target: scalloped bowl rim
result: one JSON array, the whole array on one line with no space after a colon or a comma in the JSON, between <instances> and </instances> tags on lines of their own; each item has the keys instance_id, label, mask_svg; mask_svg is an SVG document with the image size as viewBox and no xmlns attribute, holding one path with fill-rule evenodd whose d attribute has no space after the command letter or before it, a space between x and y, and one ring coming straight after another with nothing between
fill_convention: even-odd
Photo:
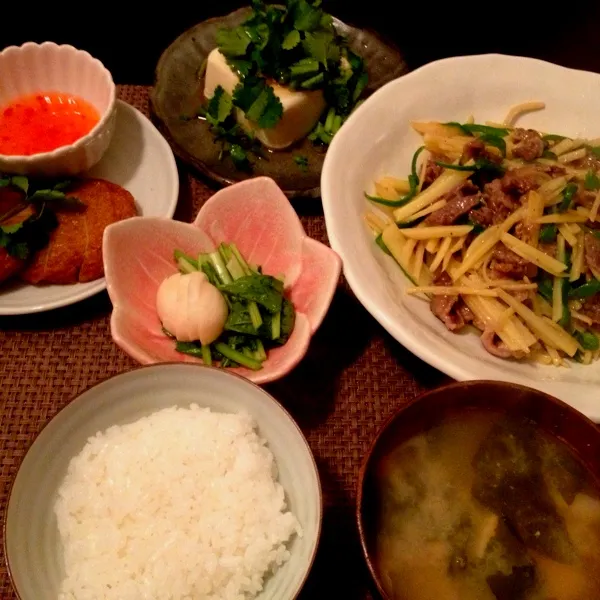
<instances>
[{"instance_id":1,"label":"scalloped bowl rim","mask_svg":"<svg viewBox=\"0 0 600 600\"><path fill-rule=\"evenodd\" d=\"M270 383L285 376L298 366L308 352L312 338L321 325L331 306L338 285L342 267L342 260L338 252L326 244L309 236L306 232L298 214L291 208L299 229L299 238L301 242L309 240L327 251L328 262L331 266L332 277L328 277L329 285L321 291L321 296L324 300L320 305L324 307L317 321L313 323L308 314L294 306L298 314L306 317L309 329L306 341L290 359L289 363L283 368L265 374L264 370L253 371L248 369L226 369L258 385ZM201 214L214 198L223 193L230 193L234 186L249 186L268 179L281 193L285 201L289 203L284 192L274 180L264 175L237 182L230 187L216 191L204 202L191 222L174 221L166 217L150 217L138 216L108 226L104 234L104 246L106 247L106 238L112 230L123 227L136 227L136 223L155 221L166 223L173 222L191 227L206 234L201 225ZM113 308L110 319L110 330L113 341L127 354L142 365L158 364L163 362L161 358L147 360L147 352L142 348L132 348L128 336L122 334L119 328L114 325L117 319L117 313L128 310L118 296L114 296L112 281L112 270L104 268L109 272L106 278L106 286ZM201 363L182 360L180 362L186 364L203 364ZM293 290L297 280L289 286L289 290ZM268 356L264 365L268 367ZM299 263L303 264L300 256Z\"/></svg>"},{"instance_id":2,"label":"scalloped bowl rim","mask_svg":"<svg viewBox=\"0 0 600 600\"><path fill-rule=\"evenodd\" d=\"M29 41L19 46L14 45L4 48L0 53L0 57L7 54L19 52L24 49L31 48L39 49L45 47L51 47L56 50L66 48L75 53L83 55L88 61L105 74L109 89L110 99L107 107L103 112L99 120L90 131L70 144L61 146L51 151L37 153L30 155L8 155L0 153L0 159L6 163L18 163L27 165L52 159L58 158L74 149L77 149L86 144L97 135L100 129L104 128L114 112L117 98L116 87L111 73L101 61L93 56L87 51L79 49L70 44L60 44L50 41L40 43Z\"/></svg>"}]
</instances>

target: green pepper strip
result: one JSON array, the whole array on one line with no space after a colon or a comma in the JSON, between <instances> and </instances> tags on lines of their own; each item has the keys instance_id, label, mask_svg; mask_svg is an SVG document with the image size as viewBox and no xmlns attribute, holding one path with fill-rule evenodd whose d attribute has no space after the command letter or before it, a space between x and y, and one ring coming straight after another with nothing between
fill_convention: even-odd
<instances>
[{"instance_id":1,"label":"green pepper strip","mask_svg":"<svg viewBox=\"0 0 600 600\"><path fill-rule=\"evenodd\" d=\"M600 349L600 341L596 335L592 332L588 331L578 332L577 331L576 338L584 350L594 351Z\"/></svg>"},{"instance_id":2,"label":"green pepper strip","mask_svg":"<svg viewBox=\"0 0 600 600\"><path fill-rule=\"evenodd\" d=\"M569 183L563 191L563 199L558 207L558 212L564 212L569 209L572 202L573 197L578 190L578 186L573 183Z\"/></svg>"},{"instance_id":3,"label":"green pepper strip","mask_svg":"<svg viewBox=\"0 0 600 600\"><path fill-rule=\"evenodd\" d=\"M569 293L569 298L581 299L590 297L600 292L600 280L594 279L576 288L571 289Z\"/></svg>"},{"instance_id":4,"label":"green pepper strip","mask_svg":"<svg viewBox=\"0 0 600 600\"><path fill-rule=\"evenodd\" d=\"M390 207L400 207L406 204L415 197L419 183L419 178L417 172L417 161L418 157L424 149L423 145L414 153L411 164L411 173L408 178L410 190L405 196L397 200L389 200L370 195L365 192L365 197L375 203Z\"/></svg>"}]
</instances>

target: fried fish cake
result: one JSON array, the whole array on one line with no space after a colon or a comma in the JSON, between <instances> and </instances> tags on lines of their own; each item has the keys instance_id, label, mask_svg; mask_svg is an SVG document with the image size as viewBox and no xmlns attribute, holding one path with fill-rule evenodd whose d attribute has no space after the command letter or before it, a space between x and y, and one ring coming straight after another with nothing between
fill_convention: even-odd
<instances>
[{"instance_id":1,"label":"fried fish cake","mask_svg":"<svg viewBox=\"0 0 600 600\"><path fill-rule=\"evenodd\" d=\"M67 284L92 281L104 275L102 255L102 241L105 228L112 223L137 215L134 198L128 191L116 184L100 179L88 179L80 182L70 189L66 196L78 198L85 206L85 210L57 210L58 227L51 234L49 244L36 254L20 275L22 279L30 283Z\"/></svg>"},{"instance_id":2,"label":"fried fish cake","mask_svg":"<svg viewBox=\"0 0 600 600\"><path fill-rule=\"evenodd\" d=\"M21 259L11 256L5 248L0 248L0 283L3 283L17 274L23 269L27 262Z\"/></svg>"}]
</instances>

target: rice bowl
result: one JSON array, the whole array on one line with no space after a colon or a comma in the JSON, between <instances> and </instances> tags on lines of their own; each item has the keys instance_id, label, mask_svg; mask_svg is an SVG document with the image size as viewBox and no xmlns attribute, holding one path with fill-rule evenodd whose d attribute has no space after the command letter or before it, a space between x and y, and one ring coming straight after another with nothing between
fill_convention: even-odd
<instances>
[{"instance_id":1,"label":"rice bowl","mask_svg":"<svg viewBox=\"0 0 600 600\"><path fill-rule=\"evenodd\" d=\"M222 578L208 578L217 592L213 597L205 590L195 591L203 597L292 600L299 593L316 553L321 524L322 503L320 486L314 460L301 432L283 408L264 391L240 377L215 368L184 364L162 364L141 368L113 377L91 388L67 405L41 432L23 460L11 489L5 520L5 555L11 581L19 599L99 598L98 586L74 597L73 591L85 576L70 579L62 591L71 593L59 596L65 576L74 573L73 565L85 564L88 571L110 573L111 584L122 579L123 570L142 571L167 585L172 598L189 598L197 574L202 579L211 568ZM212 440L203 450L221 443L221 460L208 460L181 467L178 460L199 452L204 438ZM110 458L111 479L124 479L136 472L137 488L115 499L104 475ZM140 461L132 458L133 430L156 441L137 445L138 454L152 457L154 466L144 466L144 477L139 477ZM166 431L149 417L163 412L181 431L165 451ZM92 557L86 537L93 532L111 550L104 558ZM157 542L143 537L152 533L169 534L178 549L169 555ZM132 531L140 542L128 565L122 558L119 564L105 557L135 547ZM221 548L212 554L222 559L221 570L210 564L207 539ZM153 490L161 500L143 499L153 475L163 479ZM116 598L140 598L140 590L122 587ZM105 441L123 441L120 447L132 460L117 459L119 444L109 451ZM202 496L210 518L198 523L201 507L192 498ZM63 487L72 460L84 450L85 469L77 468L77 458ZM194 471L207 480L196 487L185 479ZM248 539L232 544L241 529L248 532ZM163 564L149 568L153 551ZM218 587L226 580L231 585L226 594ZM244 559L237 556L238 546L248 551ZM204 432L196 442L190 432ZM252 497L239 504L240 493ZM227 466L228 476L215 478ZM105 456L95 461L99 447ZM84 471L88 478L84 486L80 476ZM166 597L160 592L143 597ZM233 485L236 493L222 493ZM70 541L63 547L60 534ZM102 523L102 536L94 521ZM257 499L264 505L257 511ZM264 589L258 593L264 575ZM211 490L220 481L221 489ZM199 429L199 419L207 421Z\"/></svg>"}]
</instances>

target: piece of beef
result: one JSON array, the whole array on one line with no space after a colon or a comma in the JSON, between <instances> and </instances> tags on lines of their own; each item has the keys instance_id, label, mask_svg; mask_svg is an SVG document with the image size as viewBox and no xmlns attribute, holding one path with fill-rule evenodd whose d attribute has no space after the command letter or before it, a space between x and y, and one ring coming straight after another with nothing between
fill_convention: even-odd
<instances>
[{"instance_id":1,"label":"piece of beef","mask_svg":"<svg viewBox=\"0 0 600 600\"><path fill-rule=\"evenodd\" d=\"M539 133L535 130L529 129L515 128L511 134L511 139L514 144L513 151L513 156L520 158L526 161L532 161L542 156L545 149L545 145Z\"/></svg>"},{"instance_id":2,"label":"piece of beef","mask_svg":"<svg viewBox=\"0 0 600 600\"><path fill-rule=\"evenodd\" d=\"M468 180L462 183L443 197L446 201L446 205L429 215L423 222L428 226L445 226L453 224L457 219L466 214L478 204L481 202L482 197L479 188Z\"/></svg>"},{"instance_id":3,"label":"piece of beef","mask_svg":"<svg viewBox=\"0 0 600 600\"><path fill-rule=\"evenodd\" d=\"M596 194L593 192L587 191L579 187L577 191L574 195L572 200L574 205L582 206L590 210L595 200Z\"/></svg>"},{"instance_id":4,"label":"piece of beef","mask_svg":"<svg viewBox=\"0 0 600 600\"><path fill-rule=\"evenodd\" d=\"M456 331L464 327L466 323L463 315L460 310L463 301L456 295L433 295L430 304L430 308L434 315L444 323L448 330L452 331ZM434 285L443 286L448 286L452 285L452 281L449 275L445 272L441 272L433 281Z\"/></svg>"},{"instance_id":5,"label":"piece of beef","mask_svg":"<svg viewBox=\"0 0 600 600\"><path fill-rule=\"evenodd\" d=\"M586 233L584 236L584 255L586 263L596 278L600 279L600 239L591 233Z\"/></svg>"},{"instance_id":6,"label":"piece of beef","mask_svg":"<svg viewBox=\"0 0 600 600\"><path fill-rule=\"evenodd\" d=\"M501 276L516 279L521 279L526 276L533 279L537 273L537 266L519 256L502 243L498 243L495 247L492 254L492 260L490 266L495 273Z\"/></svg>"},{"instance_id":7,"label":"piece of beef","mask_svg":"<svg viewBox=\"0 0 600 600\"><path fill-rule=\"evenodd\" d=\"M501 180L497 178L484 186L483 199L483 207L473 210L469 214L470 220L485 227L504 222L509 215L519 207L519 203L510 195L503 190Z\"/></svg>"},{"instance_id":8,"label":"piece of beef","mask_svg":"<svg viewBox=\"0 0 600 600\"><path fill-rule=\"evenodd\" d=\"M436 164L435 160L437 160L434 156L428 159L424 169L422 189L426 189L428 187L440 176L444 169L440 166Z\"/></svg>"},{"instance_id":9,"label":"piece of beef","mask_svg":"<svg viewBox=\"0 0 600 600\"><path fill-rule=\"evenodd\" d=\"M460 303L457 308L457 312L463 319L466 325L467 324L471 323L475 324L476 318L474 314L468 306L464 303Z\"/></svg>"},{"instance_id":10,"label":"piece of beef","mask_svg":"<svg viewBox=\"0 0 600 600\"><path fill-rule=\"evenodd\" d=\"M537 168L541 170L545 173L552 177L557 177L565 175L567 171L564 167L557 165L536 165Z\"/></svg>"},{"instance_id":11,"label":"piece of beef","mask_svg":"<svg viewBox=\"0 0 600 600\"><path fill-rule=\"evenodd\" d=\"M488 151L485 146L484 142L477 138L476 138L464 145L461 163L469 160L486 159L492 162L497 163L502 162L502 157L497 154Z\"/></svg>"},{"instance_id":12,"label":"piece of beef","mask_svg":"<svg viewBox=\"0 0 600 600\"><path fill-rule=\"evenodd\" d=\"M600 158L599 158L592 154L588 154L588 155L581 159L576 161L573 161L572 166L578 169L592 170L593 171L600 172Z\"/></svg>"},{"instance_id":13,"label":"piece of beef","mask_svg":"<svg viewBox=\"0 0 600 600\"><path fill-rule=\"evenodd\" d=\"M590 318L595 323L600 324L600 295L597 294L585 299L581 308L579 312Z\"/></svg>"},{"instance_id":14,"label":"piece of beef","mask_svg":"<svg viewBox=\"0 0 600 600\"><path fill-rule=\"evenodd\" d=\"M512 353L501 340L497 337L496 332L492 329L486 328L480 337L482 344L487 352L497 357L505 359L512 357Z\"/></svg>"},{"instance_id":15,"label":"piece of beef","mask_svg":"<svg viewBox=\"0 0 600 600\"><path fill-rule=\"evenodd\" d=\"M540 174L544 172L535 166L526 166L510 170L505 173L501 180L501 186L503 191L514 196L521 196L532 190L539 187Z\"/></svg>"}]
</instances>

